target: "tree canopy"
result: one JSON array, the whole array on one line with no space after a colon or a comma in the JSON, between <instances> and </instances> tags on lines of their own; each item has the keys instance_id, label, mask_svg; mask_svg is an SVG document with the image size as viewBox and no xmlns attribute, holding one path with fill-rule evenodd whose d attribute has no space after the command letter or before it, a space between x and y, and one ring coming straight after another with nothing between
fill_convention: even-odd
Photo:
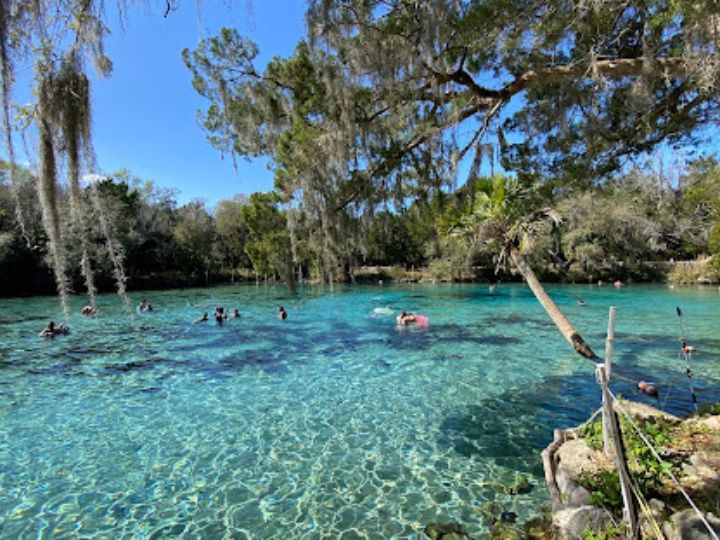
<instances>
[{"instance_id":1,"label":"tree canopy","mask_svg":"<svg viewBox=\"0 0 720 540\"><path fill-rule=\"evenodd\" d=\"M423 2L389 1L311 1L309 11L310 30L315 48L332 57L365 98L352 103L355 123L362 126L395 121L400 127L383 147L402 164L417 147L433 143L446 145L454 161L473 150L476 164L482 157L483 142L494 135L505 167L512 170L557 176L565 173L579 179L592 178L618 168L623 157L652 150L661 142L683 142L697 134L699 128L717 122L718 44L717 24L720 7L713 1L531 1L507 2L500 0L467 1L429 0Z\"/></svg>"},{"instance_id":2,"label":"tree canopy","mask_svg":"<svg viewBox=\"0 0 720 540\"><path fill-rule=\"evenodd\" d=\"M700 160L683 176L684 186L666 186L655 203L667 213L627 214L614 181L622 176L622 197L637 188L635 202L643 207L655 189L629 180L627 161L666 144L689 145L716 129L718 106L718 4L712 0L580 1L508 2L501 0L309 0L307 34L289 58L273 58L264 68L257 65L257 46L230 28L182 54L193 75L193 87L210 101L203 123L212 145L233 156L270 158L275 174L275 192L221 205L215 217L199 204L175 212L171 205L133 203L128 190L100 182L83 191L79 178L93 169L89 65L108 75L112 66L102 47L107 28L104 2L93 0L56 0L25 2L10 0L0 5L0 72L2 76L3 124L9 162L15 162L10 101L16 65L31 59L35 66L35 104L19 111L36 128L39 170L34 174L44 232L40 237L25 217L29 205L22 199L27 173L12 165L6 169L9 193L15 202L14 217L28 250L33 242L46 242L61 295L78 265L92 296L97 237L101 233L119 288L124 283L123 256L132 275L140 249L150 249L159 268L173 257L207 274L214 264L250 266L259 274L314 270L331 280L363 261L396 262L411 265L443 260L471 264L488 256L492 244L475 241L501 220L481 215L482 202L490 193L479 178L484 160L512 175L501 182L534 195L515 209L529 217L540 208L551 208L566 220L567 231L538 229L535 254L546 251L556 271L598 272L633 253L637 260L656 258L660 252L685 257L718 250L715 163ZM117 239L105 219L91 232L79 219L83 209L104 209L117 224ZM459 224L474 223L474 242L452 235ZM597 221L596 200L614 208L605 221ZM632 214L634 235L617 233ZM144 230L124 226L134 219ZM67 172L67 191L59 176ZM514 215L511 223L529 222Z\"/></svg>"}]
</instances>

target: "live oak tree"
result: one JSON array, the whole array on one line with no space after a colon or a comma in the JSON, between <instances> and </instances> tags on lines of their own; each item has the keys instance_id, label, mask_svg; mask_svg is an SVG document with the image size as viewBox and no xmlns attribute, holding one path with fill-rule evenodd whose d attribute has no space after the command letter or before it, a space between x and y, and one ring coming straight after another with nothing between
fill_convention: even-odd
<instances>
[{"instance_id":1,"label":"live oak tree","mask_svg":"<svg viewBox=\"0 0 720 540\"><path fill-rule=\"evenodd\" d=\"M658 143L684 141L698 134L699 129L717 120L718 46L718 17L720 5L713 1L650 0L521 1L389 0L311 0L308 14L309 26L315 49L325 56L335 53L349 80L364 90L366 98L350 103L354 129L394 121L398 127L382 148L365 154L367 169L384 175L389 165L402 166L419 146L441 145L454 161L474 153L473 166L482 159L486 142L496 142L505 165L520 171L565 175L585 184L620 165L624 157L652 150Z\"/></svg>"},{"instance_id":2,"label":"live oak tree","mask_svg":"<svg viewBox=\"0 0 720 540\"><path fill-rule=\"evenodd\" d=\"M203 120L210 142L222 152L244 157L267 156L275 169L275 184L279 202L286 206L290 233L293 220L310 220L308 244L317 257L316 268L326 281L332 281L337 271L347 270L358 255L362 237L361 217L374 209L373 199L378 198L364 177L353 173L354 138L339 127L340 109L329 106L328 86L323 77L335 68L331 63L311 58L311 51L305 42L299 42L292 57L285 60L274 57L262 72L254 64L258 50L254 44L231 29L223 29L218 36L202 41L196 50L183 52L184 61L193 73L193 87L211 101Z\"/></svg>"}]
</instances>

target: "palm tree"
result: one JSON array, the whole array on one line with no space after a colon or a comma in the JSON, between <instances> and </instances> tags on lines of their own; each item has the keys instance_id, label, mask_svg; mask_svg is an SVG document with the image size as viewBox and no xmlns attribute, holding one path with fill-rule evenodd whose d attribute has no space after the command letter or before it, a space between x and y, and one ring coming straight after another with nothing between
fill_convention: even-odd
<instances>
[{"instance_id":1,"label":"palm tree","mask_svg":"<svg viewBox=\"0 0 720 540\"><path fill-rule=\"evenodd\" d=\"M478 180L472 215L463 219L461 230L463 234L471 233L475 242L495 244L499 253L498 265L509 259L525 281L558 329L577 353L586 358L594 360L599 359L549 296L522 254L521 245L529 243L540 224L549 220L557 224L560 220L559 215L550 209L541 207L537 195L537 191L516 179L497 176L493 178Z\"/></svg>"}]
</instances>

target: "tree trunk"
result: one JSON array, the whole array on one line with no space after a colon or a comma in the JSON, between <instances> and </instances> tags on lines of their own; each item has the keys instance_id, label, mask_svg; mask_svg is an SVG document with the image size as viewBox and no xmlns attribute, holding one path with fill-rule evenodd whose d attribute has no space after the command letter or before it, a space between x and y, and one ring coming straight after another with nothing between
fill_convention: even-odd
<instances>
[{"instance_id":1,"label":"tree trunk","mask_svg":"<svg viewBox=\"0 0 720 540\"><path fill-rule=\"evenodd\" d=\"M538 300L564 337L572 346L575 351L582 356L594 360L599 360L588 344L582 338L548 295L530 267L519 252L516 247L510 247L510 256L514 264Z\"/></svg>"}]
</instances>

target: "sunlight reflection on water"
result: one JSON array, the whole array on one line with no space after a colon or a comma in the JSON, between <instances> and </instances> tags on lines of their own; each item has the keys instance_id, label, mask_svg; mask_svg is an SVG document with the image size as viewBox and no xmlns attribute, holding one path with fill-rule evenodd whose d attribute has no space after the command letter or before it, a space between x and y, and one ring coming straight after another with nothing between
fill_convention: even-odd
<instances>
[{"instance_id":1,"label":"sunlight reflection on water","mask_svg":"<svg viewBox=\"0 0 720 540\"><path fill-rule=\"evenodd\" d=\"M547 500L538 453L552 438L552 428L579 424L598 407L599 397L590 363L574 355L524 286L500 286L492 295L482 286L340 287L331 294L309 289L290 300L283 289L243 287L141 293L155 304L155 313L126 316L116 295L101 295L98 319L71 318L72 335L47 340L34 337L48 319L61 319L55 299L3 300L0 334L0 537L13 538L45 536L170 537L184 534L205 537L263 538L420 537L424 526L431 521L459 521L474 535L486 535L490 524L482 509L490 502L526 521ZM631 377L650 378L671 391L666 408L681 413L691 409L684 369L677 361L679 326L674 306L683 305L683 325L699 351L693 361L699 401L718 400L720 295L710 290L633 287L623 289L551 286L550 293L598 353L602 353L608 306L618 305L616 355L618 368ZM377 306L427 314L429 327L397 329L391 314L370 315ZM213 322L193 325L189 322L218 305L240 309L242 316L219 327ZM498 482L512 483L518 473L529 475L534 488L527 494L511 495L498 488ZM643 400L628 383L618 382L615 391ZM279 302L286 306L290 317L283 322L274 317ZM72 298L73 313L78 313L83 299ZM580 295L588 306L576 305Z\"/></svg>"}]
</instances>

